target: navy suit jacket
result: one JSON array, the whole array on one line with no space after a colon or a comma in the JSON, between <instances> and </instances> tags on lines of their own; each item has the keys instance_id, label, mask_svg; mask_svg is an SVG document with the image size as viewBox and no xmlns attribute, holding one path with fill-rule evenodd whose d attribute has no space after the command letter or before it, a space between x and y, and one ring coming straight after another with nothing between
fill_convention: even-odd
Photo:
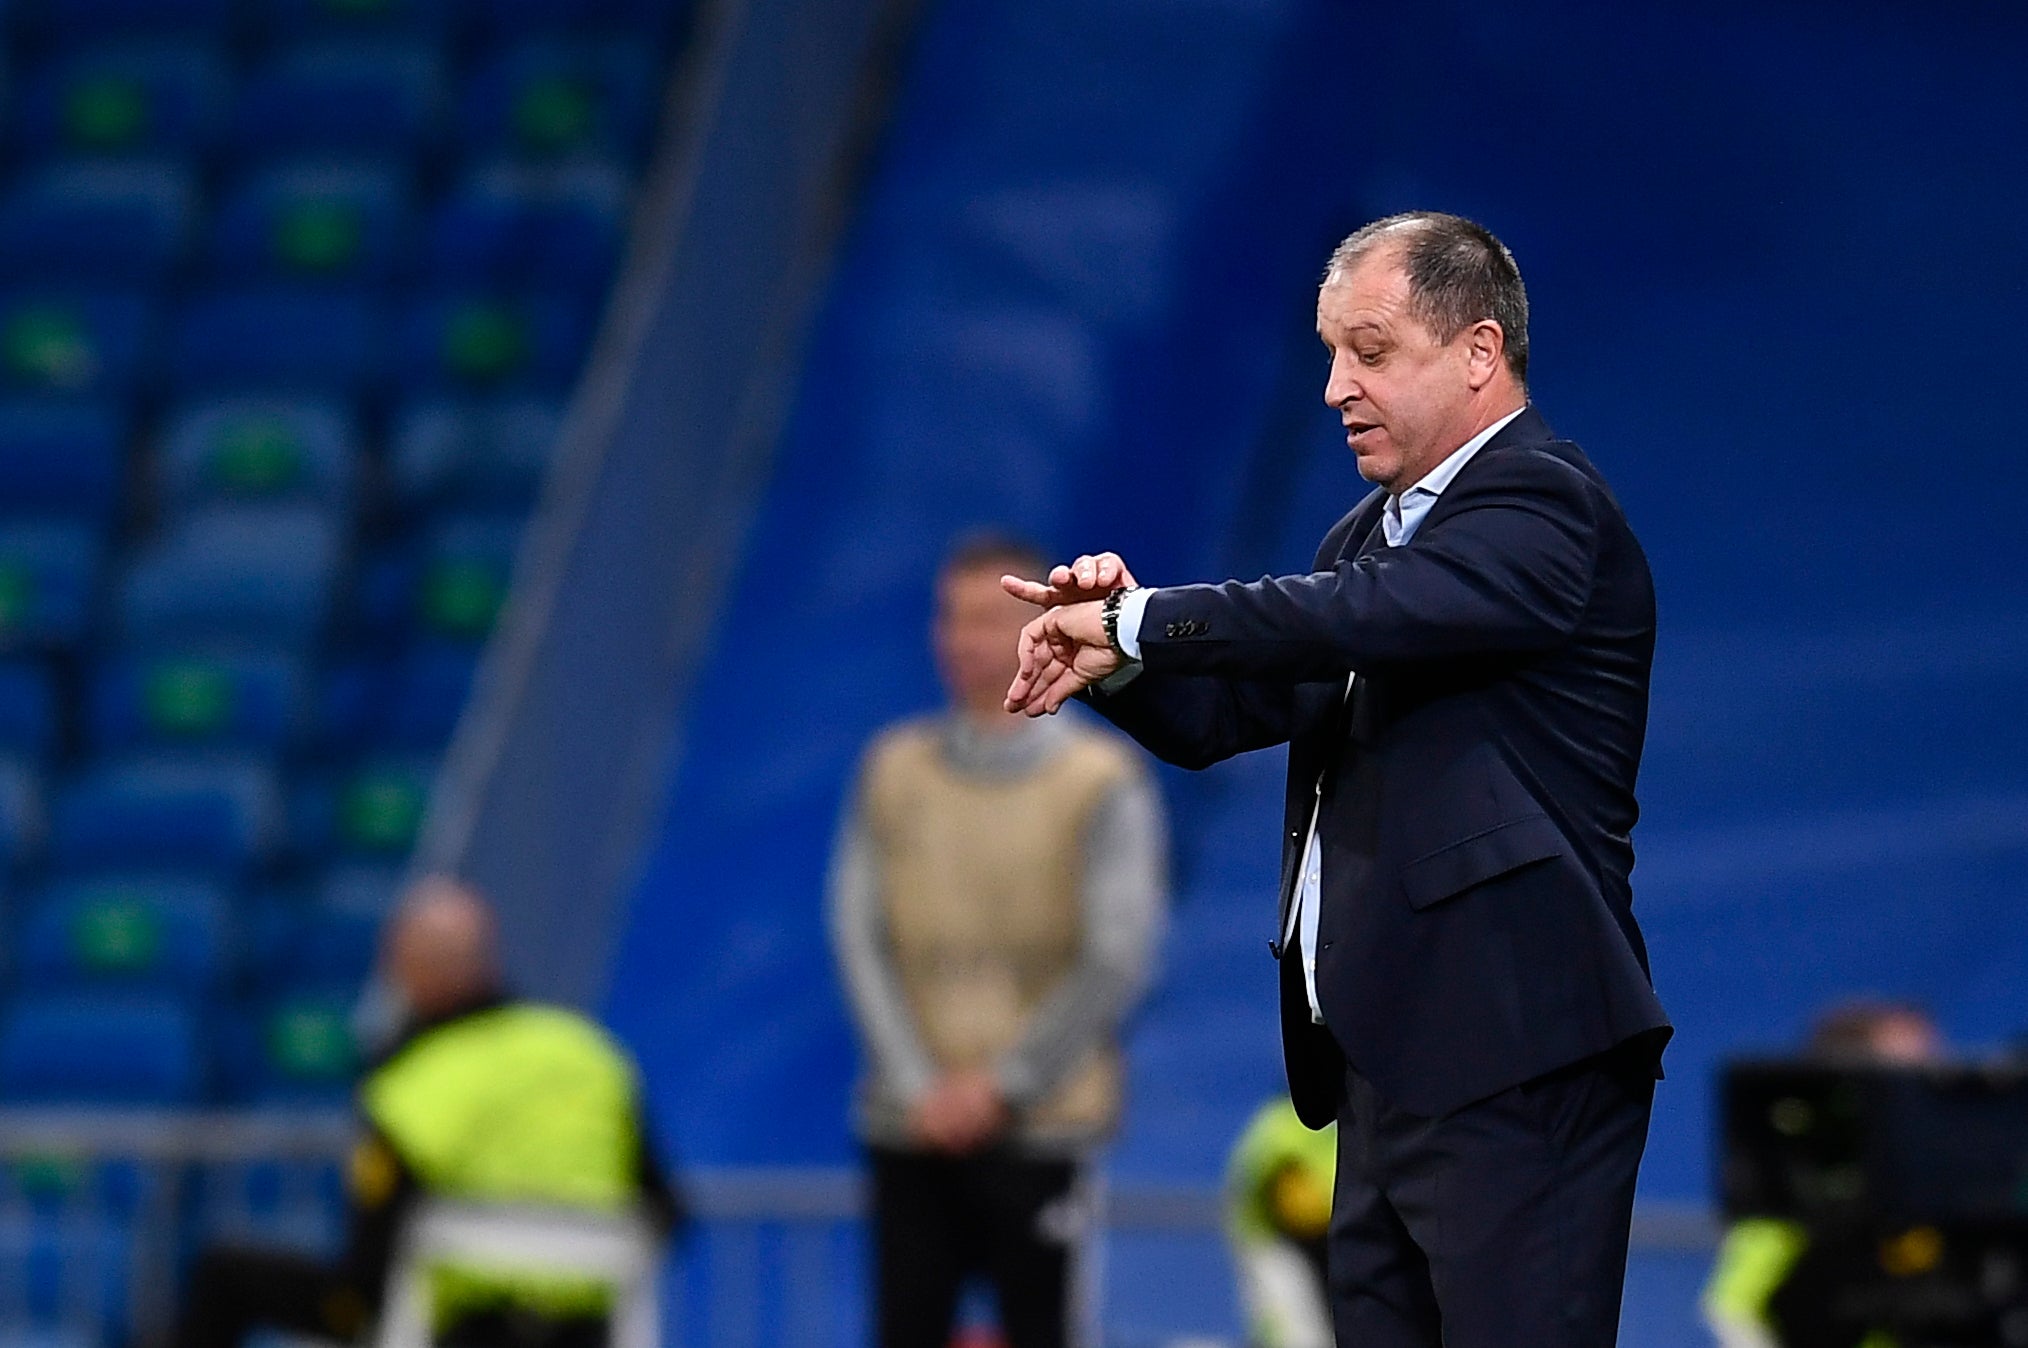
<instances>
[{"instance_id":1,"label":"navy suit jacket","mask_svg":"<svg viewBox=\"0 0 2028 1348\"><path fill-rule=\"evenodd\" d=\"M1139 634L1144 672L1117 693L1093 695L1094 707L1164 760L1193 769L1273 744L1289 745L1277 957L1320 777L1322 872L1316 983L1325 1026L1313 1024L1296 951L1280 959L1284 1049L1293 1103L1313 1128L1335 1118L1348 1060L1392 1105L1434 1117L1554 1069L1640 1038L1659 1050L1669 1033L1631 907L1635 782L1644 741L1655 628L1654 594L1647 560L1603 478L1574 444L1557 439L1532 406L1503 428L1455 477L1405 546L1387 548L1380 524L1384 493L1374 492L1326 535L1310 575L1163 588L1149 598Z\"/></svg>"}]
</instances>

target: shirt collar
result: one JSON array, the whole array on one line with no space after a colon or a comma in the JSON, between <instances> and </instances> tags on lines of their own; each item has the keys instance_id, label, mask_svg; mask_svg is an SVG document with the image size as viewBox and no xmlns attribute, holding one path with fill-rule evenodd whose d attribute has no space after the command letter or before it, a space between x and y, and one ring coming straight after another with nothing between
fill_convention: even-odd
<instances>
[{"instance_id":1,"label":"shirt collar","mask_svg":"<svg viewBox=\"0 0 2028 1348\"><path fill-rule=\"evenodd\" d=\"M1489 425L1442 461L1402 495L1422 493L1432 497L1440 496L1460 471L1493 437L1526 409L1524 405Z\"/></svg>"}]
</instances>

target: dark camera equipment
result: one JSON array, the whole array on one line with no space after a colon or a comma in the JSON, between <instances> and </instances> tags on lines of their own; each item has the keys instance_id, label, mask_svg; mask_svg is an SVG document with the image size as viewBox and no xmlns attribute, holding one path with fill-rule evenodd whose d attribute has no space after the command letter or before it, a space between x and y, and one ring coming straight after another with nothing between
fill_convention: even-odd
<instances>
[{"instance_id":1,"label":"dark camera equipment","mask_svg":"<svg viewBox=\"0 0 2028 1348\"><path fill-rule=\"evenodd\" d=\"M1772 1217L1800 1224L1810 1241L1785 1293L1809 1331L1788 1332L1784 1348L1855 1345L1870 1331L1888 1332L1901 1348L2028 1348L2028 1068L2020 1064L1896 1067L1800 1061L1757 1061L1732 1064L1721 1076L1721 1203L1729 1219Z\"/></svg>"}]
</instances>

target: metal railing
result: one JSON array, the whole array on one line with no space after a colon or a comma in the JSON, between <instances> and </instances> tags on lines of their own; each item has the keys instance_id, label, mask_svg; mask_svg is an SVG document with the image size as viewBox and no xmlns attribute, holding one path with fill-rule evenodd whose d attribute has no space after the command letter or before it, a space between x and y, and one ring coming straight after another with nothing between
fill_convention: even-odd
<instances>
[{"instance_id":1,"label":"metal railing","mask_svg":"<svg viewBox=\"0 0 2028 1348\"><path fill-rule=\"evenodd\" d=\"M173 1324L178 1269L196 1243L219 1239L267 1241L332 1252L342 1230L342 1172L356 1127L345 1114L29 1112L0 1111L0 1338L26 1327L52 1328L86 1346L159 1343ZM863 1342L863 1181L851 1168L693 1169L681 1179L694 1224L663 1280L664 1343L708 1343L714 1348L841 1348ZM1195 1267L1221 1277L1222 1199L1213 1187L1112 1183L1102 1195L1101 1214L1107 1245L1139 1240L1197 1251ZM1635 1214L1636 1254L1709 1252L1718 1237L1713 1217L1700 1207L1646 1205ZM1161 1290L1122 1285L1133 1271L1120 1266L1106 1288L1109 1305L1128 1295L1145 1301Z\"/></svg>"}]
</instances>

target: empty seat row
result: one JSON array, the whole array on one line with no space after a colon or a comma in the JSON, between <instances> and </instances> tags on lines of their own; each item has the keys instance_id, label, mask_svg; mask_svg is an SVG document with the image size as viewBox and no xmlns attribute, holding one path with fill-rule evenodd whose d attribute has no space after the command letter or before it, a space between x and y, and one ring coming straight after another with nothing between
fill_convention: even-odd
<instances>
[{"instance_id":1,"label":"empty seat row","mask_svg":"<svg viewBox=\"0 0 2028 1348\"><path fill-rule=\"evenodd\" d=\"M546 159L599 156L633 160L639 157L656 117L657 58L650 45L625 40L592 42L541 42L519 46L482 61L454 86L433 49L410 45L315 44L281 52L234 80L218 50L201 44L116 46L62 56L28 73L11 116L11 140L30 156L204 155L219 150L256 159L290 155L405 155L446 150L467 157L511 156Z\"/></svg>"},{"instance_id":2,"label":"empty seat row","mask_svg":"<svg viewBox=\"0 0 2028 1348\"><path fill-rule=\"evenodd\" d=\"M327 632L333 618L346 543L338 518L309 506L212 507L182 517L134 557L114 595L117 634L124 642L159 648L239 640L299 648ZM385 548L362 561L356 617L367 631L390 639L419 634L474 640L489 632L509 583L522 525L518 514L443 517L412 545ZM88 627L103 565L101 537L87 526L30 524L0 525L0 651L72 645Z\"/></svg>"},{"instance_id":3,"label":"empty seat row","mask_svg":"<svg viewBox=\"0 0 2028 1348\"><path fill-rule=\"evenodd\" d=\"M237 980L267 991L352 990L360 987L372 964L379 929L395 887L393 872L335 871L312 897L274 896L238 903L227 885L175 876L131 876L62 881L10 901L9 972L17 989L46 992L96 990L217 992ZM364 889L373 891L371 902L359 901Z\"/></svg>"},{"instance_id":4,"label":"empty seat row","mask_svg":"<svg viewBox=\"0 0 2028 1348\"><path fill-rule=\"evenodd\" d=\"M347 993L307 991L234 1006L204 997L157 992L21 994L0 1015L0 1102L17 1105L53 1103L167 1107L200 1105L221 1098L254 1102L343 1100L358 1066L349 1020L352 999Z\"/></svg>"},{"instance_id":5,"label":"empty seat row","mask_svg":"<svg viewBox=\"0 0 2028 1348\"><path fill-rule=\"evenodd\" d=\"M448 741L472 686L478 655L473 645L424 641L393 657L350 657L311 674L299 653L284 651L172 653L109 656L87 674L81 718L85 747L96 756L193 749L283 752L296 748L434 751ZM39 663L17 659L0 661L0 754L33 763L47 761L58 745L60 713L54 676Z\"/></svg>"},{"instance_id":6,"label":"empty seat row","mask_svg":"<svg viewBox=\"0 0 2028 1348\"><path fill-rule=\"evenodd\" d=\"M369 297L339 289L285 288L230 291L194 296L166 325L156 370L152 300L143 293L40 289L0 294L0 393L118 396L158 374L173 390L223 392L280 391L362 396L390 385L409 391L562 393L578 372L597 318L596 301L577 293L436 293L392 312Z\"/></svg>"},{"instance_id":7,"label":"empty seat row","mask_svg":"<svg viewBox=\"0 0 2028 1348\"><path fill-rule=\"evenodd\" d=\"M367 454L358 419L344 403L312 398L230 397L199 400L169 409L160 432L154 488L171 515L211 502L271 503L302 500L341 507L352 500ZM524 510L533 502L562 423L561 406L553 399L519 397L475 402L431 398L399 409L390 428L386 481L396 506L416 514L454 509ZM0 406L0 521L28 519L108 526L120 510L127 482L128 446L134 432L129 418L112 404L17 398Z\"/></svg>"},{"instance_id":8,"label":"empty seat row","mask_svg":"<svg viewBox=\"0 0 2028 1348\"><path fill-rule=\"evenodd\" d=\"M620 252L626 201L625 175L608 163L538 170L498 164L477 172L421 221L402 173L391 168L317 165L281 166L257 173L226 197L200 251L203 272L215 285L286 281L360 286L385 284L401 273L420 273L437 287L521 285L534 276L553 289L597 290L609 283ZM157 284L190 255L198 220L197 195L187 171L168 164L82 165L71 163L45 167L0 201L0 282L72 283L133 287Z\"/></svg>"},{"instance_id":9,"label":"empty seat row","mask_svg":"<svg viewBox=\"0 0 2028 1348\"><path fill-rule=\"evenodd\" d=\"M660 34L687 6L666 0L14 0L8 17L28 37L62 40L112 35L153 36L181 33L215 34L236 29L263 36L395 33L434 37L463 33L481 37L538 33L555 35L587 30Z\"/></svg>"},{"instance_id":10,"label":"empty seat row","mask_svg":"<svg viewBox=\"0 0 2028 1348\"><path fill-rule=\"evenodd\" d=\"M279 861L285 854L358 863L394 863L406 856L420 829L435 768L431 757L389 752L372 754L343 767L304 770L285 782L271 759L256 755L136 755L88 765L46 791L38 774L19 763L0 760L0 860L21 865L39 856L59 876L80 878L141 872L237 881Z\"/></svg>"}]
</instances>

